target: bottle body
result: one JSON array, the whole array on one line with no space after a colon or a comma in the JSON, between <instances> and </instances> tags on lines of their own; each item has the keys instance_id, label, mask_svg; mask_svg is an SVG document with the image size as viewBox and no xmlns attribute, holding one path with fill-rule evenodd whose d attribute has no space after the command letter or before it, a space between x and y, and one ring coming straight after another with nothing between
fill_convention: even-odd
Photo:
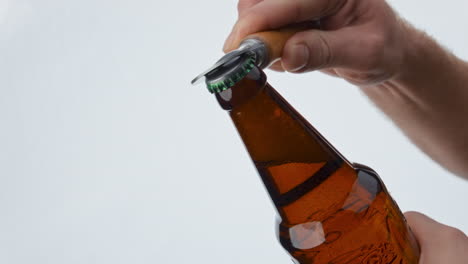
<instances>
[{"instance_id":1,"label":"bottle body","mask_svg":"<svg viewBox=\"0 0 468 264\"><path fill-rule=\"evenodd\" d=\"M281 244L297 263L305 264L352 263L398 263L417 264L419 257L418 246L401 212L376 173L365 166L350 163L337 151L296 111L267 83L264 73L255 67L247 76L233 87L216 95L221 107L228 111L264 183L280 217L278 224L278 235Z\"/></svg>"},{"instance_id":2,"label":"bottle body","mask_svg":"<svg viewBox=\"0 0 468 264\"><path fill-rule=\"evenodd\" d=\"M315 263L359 263L366 264L370 263L383 264L398 263L415 264L419 263L419 249L416 241L405 221L404 217L396 204L388 193L379 177L372 169L359 165L355 165L354 173L355 177L353 182L348 185L345 191L330 199L326 205L318 206L309 212L308 220L302 223L294 224L283 221L278 223L279 239L282 245L298 263L304 264ZM310 192L320 192L320 188L326 189L325 185Z\"/></svg>"}]
</instances>

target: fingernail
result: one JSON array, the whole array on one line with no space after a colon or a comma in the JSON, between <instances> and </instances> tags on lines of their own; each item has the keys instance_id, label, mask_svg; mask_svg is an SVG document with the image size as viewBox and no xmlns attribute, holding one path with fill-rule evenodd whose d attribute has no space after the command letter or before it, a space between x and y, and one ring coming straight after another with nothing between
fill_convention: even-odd
<instances>
[{"instance_id":1,"label":"fingernail","mask_svg":"<svg viewBox=\"0 0 468 264\"><path fill-rule=\"evenodd\" d=\"M291 66L290 69L285 69L290 72L295 72L299 71L303 69L307 66L309 59L309 49L303 44L297 44L285 51L290 54L284 54L287 56L285 56L288 60L286 66Z\"/></svg>"}]
</instances>

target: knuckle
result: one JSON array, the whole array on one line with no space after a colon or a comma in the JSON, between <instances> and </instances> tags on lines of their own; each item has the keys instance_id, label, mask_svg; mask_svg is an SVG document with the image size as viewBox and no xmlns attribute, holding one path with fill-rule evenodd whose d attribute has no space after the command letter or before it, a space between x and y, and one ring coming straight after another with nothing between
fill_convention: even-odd
<instances>
[{"instance_id":1,"label":"knuckle","mask_svg":"<svg viewBox=\"0 0 468 264\"><path fill-rule=\"evenodd\" d=\"M444 233L447 237L449 237L453 239L467 239L467 238L464 232L457 228L448 226L449 227L445 227L442 229Z\"/></svg>"},{"instance_id":2,"label":"knuckle","mask_svg":"<svg viewBox=\"0 0 468 264\"><path fill-rule=\"evenodd\" d=\"M323 35L319 33L317 36L319 40L321 53L321 60L322 62L319 68L325 68L330 65L331 65L333 58L332 50L329 43L328 42L324 37Z\"/></svg>"},{"instance_id":3,"label":"knuckle","mask_svg":"<svg viewBox=\"0 0 468 264\"><path fill-rule=\"evenodd\" d=\"M307 66L307 70L313 70L326 68L331 65L333 60L333 56L332 51L330 45L325 37L318 31L313 30L309 31L298 33L297 37L295 37L296 43L305 43L309 51L310 56L309 61Z\"/></svg>"},{"instance_id":4,"label":"knuckle","mask_svg":"<svg viewBox=\"0 0 468 264\"><path fill-rule=\"evenodd\" d=\"M440 231L442 237L443 237L449 241L452 241L457 243L460 242L464 242L468 243L468 238L464 232L457 228L446 226L444 226Z\"/></svg>"}]
</instances>

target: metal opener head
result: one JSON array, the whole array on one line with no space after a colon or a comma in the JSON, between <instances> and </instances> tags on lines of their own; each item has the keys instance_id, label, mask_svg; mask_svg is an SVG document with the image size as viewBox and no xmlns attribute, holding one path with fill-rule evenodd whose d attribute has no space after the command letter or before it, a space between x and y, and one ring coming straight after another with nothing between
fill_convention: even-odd
<instances>
[{"instance_id":1,"label":"metal opener head","mask_svg":"<svg viewBox=\"0 0 468 264\"><path fill-rule=\"evenodd\" d=\"M268 61L267 56L267 50L264 43L257 39L246 39L240 44L239 48L226 54L220 59L211 67L200 74L191 81L191 84L194 85L201 83L203 81L207 81L206 77L220 69L223 68L227 74L222 79L219 75L217 82L225 82L229 86L228 80L232 80L234 74L239 74L239 71L245 70L244 66L249 67L250 60L245 61L246 57L251 57L257 67L264 68L268 65L265 65ZM208 86L213 85L213 82L207 82ZM230 71L226 69L226 68L233 69ZM209 87L209 91L213 92L217 90L211 91Z\"/></svg>"}]
</instances>

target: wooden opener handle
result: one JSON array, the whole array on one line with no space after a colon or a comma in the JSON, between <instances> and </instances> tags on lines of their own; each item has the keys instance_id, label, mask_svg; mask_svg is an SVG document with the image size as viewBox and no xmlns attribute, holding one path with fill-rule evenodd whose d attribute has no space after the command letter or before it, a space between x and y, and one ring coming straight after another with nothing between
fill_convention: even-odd
<instances>
[{"instance_id":1,"label":"wooden opener handle","mask_svg":"<svg viewBox=\"0 0 468 264\"><path fill-rule=\"evenodd\" d=\"M249 35L243 39L257 39L263 42L267 48L268 56L268 60L267 65L269 65L275 61L281 58L283 51L285 45L289 38L290 38L296 33L310 29L319 29L320 25L319 21L313 21L311 22L303 23L292 26L287 27L277 30L265 31L256 33Z\"/></svg>"},{"instance_id":2,"label":"wooden opener handle","mask_svg":"<svg viewBox=\"0 0 468 264\"><path fill-rule=\"evenodd\" d=\"M267 49L268 59L269 61L265 64L269 65L282 57L283 50L286 43L288 39L292 37L293 35L302 30L296 29L282 29L284 30L270 31L265 31L252 34L246 37L247 40L252 38L257 39L263 42Z\"/></svg>"}]
</instances>

